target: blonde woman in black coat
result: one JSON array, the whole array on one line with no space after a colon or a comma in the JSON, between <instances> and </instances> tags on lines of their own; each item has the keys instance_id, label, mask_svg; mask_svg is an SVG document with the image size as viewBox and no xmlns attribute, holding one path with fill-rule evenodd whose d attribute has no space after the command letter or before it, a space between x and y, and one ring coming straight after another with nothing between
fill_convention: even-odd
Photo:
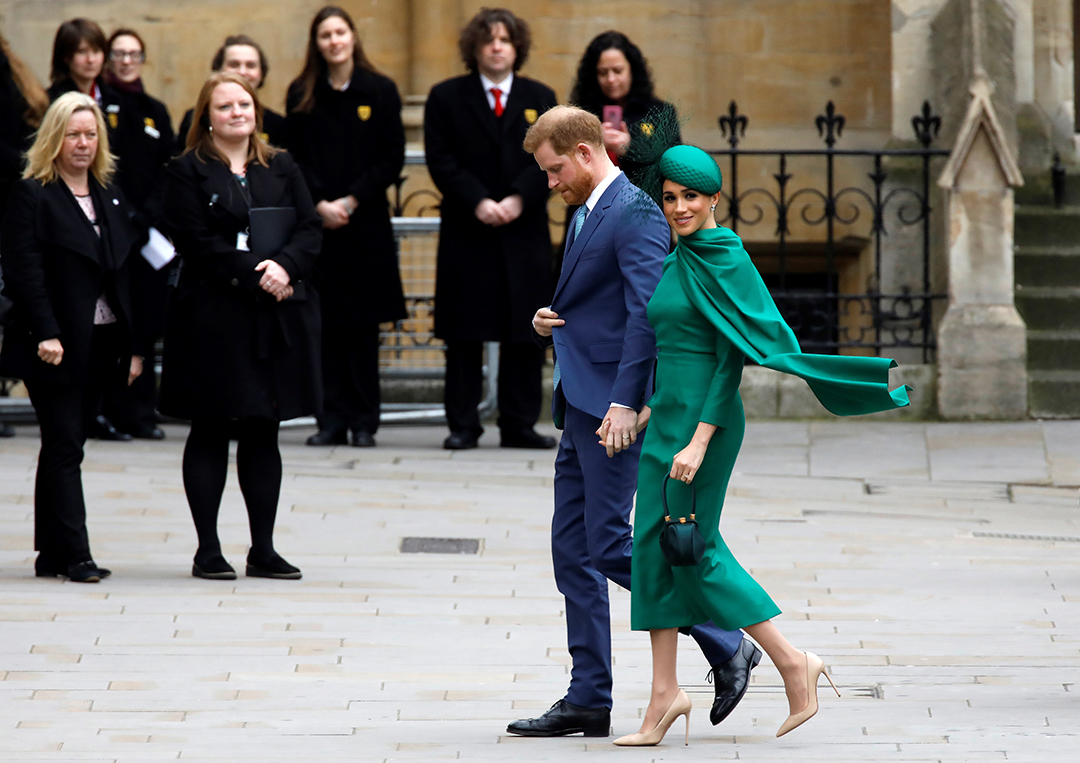
<instances>
[{"instance_id":1,"label":"blonde woman in black coat","mask_svg":"<svg viewBox=\"0 0 1080 763\"><path fill-rule=\"evenodd\" d=\"M365 57L351 17L342 9L330 5L318 11L311 25L305 68L291 85L288 94L289 147L303 170L325 230L322 250L315 274L323 302L323 342L324 408L318 416L319 432L308 439L308 445L344 445L351 430L353 447L374 446L380 415L378 359L379 324L404 319L406 314L386 191L399 177L404 163L405 136L401 118L401 101L394 82L377 73Z\"/></svg>"},{"instance_id":2,"label":"blonde woman in black coat","mask_svg":"<svg viewBox=\"0 0 1080 763\"><path fill-rule=\"evenodd\" d=\"M35 547L39 552L35 566L37 577L65 575L75 582L97 582L111 573L92 560L86 526L86 510L81 481L83 448L103 387L119 376L131 383L141 373L143 345L133 350L129 268L133 249L140 243L131 219L133 212L111 180L115 158L110 154L104 116L92 97L78 92L61 95L48 109L29 153L24 179L14 184L0 234L6 294L14 303L0 356L0 375L24 379L42 431L35 492Z\"/></svg>"},{"instance_id":3,"label":"blonde woman in black coat","mask_svg":"<svg viewBox=\"0 0 1080 763\"><path fill-rule=\"evenodd\" d=\"M233 580L237 574L222 554L217 532L217 516L227 474L229 439L237 439L237 470L248 513L252 540L246 568L247 576L298 579L302 573L276 553L272 538L281 481L281 460L277 442L279 421L313 413L320 403L318 295L305 280L311 272L321 245L320 222L300 171L289 155L273 148L261 139L261 106L250 82L238 75L224 72L210 76L199 95L186 152L169 165L164 202L166 226L182 260L180 280L171 300L166 329L160 409L164 413L192 421L183 461L184 485L200 542L192 570L196 577ZM248 249L249 210L262 207L292 207L297 221L282 250L263 260Z\"/></svg>"}]
</instances>

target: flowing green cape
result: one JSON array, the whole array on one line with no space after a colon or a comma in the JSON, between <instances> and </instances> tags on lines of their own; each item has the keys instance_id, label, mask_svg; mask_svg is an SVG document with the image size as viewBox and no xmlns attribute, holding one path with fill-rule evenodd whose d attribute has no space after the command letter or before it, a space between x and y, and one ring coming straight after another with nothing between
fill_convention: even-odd
<instances>
[{"instance_id":1,"label":"flowing green cape","mask_svg":"<svg viewBox=\"0 0 1080 763\"><path fill-rule=\"evenodd\" d=\"M729 229L717 226L679 238L675 251L681 285L694 306L743 353L759 365L803 378L825 408L834 414L844 416L872 413L907 406L909 402L906 385L889 392L889 369L897 365L895 361L887 358L810 354L803 353L793 333L784 320L737 235Z\"/></svg>"}]
</instances>

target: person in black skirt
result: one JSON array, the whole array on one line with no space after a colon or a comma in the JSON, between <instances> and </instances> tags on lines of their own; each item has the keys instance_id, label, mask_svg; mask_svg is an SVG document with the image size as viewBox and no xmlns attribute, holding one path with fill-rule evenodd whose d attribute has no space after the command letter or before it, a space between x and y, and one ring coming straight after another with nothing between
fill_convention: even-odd
<instances>
[{"instance_id":1,"label":"person in black skirt","mask_svg":"<svg viewBox=\"0 0 1080 763\"><path fill-rule=\"evenodd\" d=\"M291 84L288 96L289 146L303 170L324 227L323 248L314 273L323 305L323 351L324 409L318 414L319 431L307 440L307 445L345 445L350 430L354 447L374 446L380 415L378 360L379 324L404 319L406 314L386 189L397 180L403 167L405 141L399 93L393 81L377 73L363 52L352 18L343 9L329 6L319 11L312 22L304 70Z\"/></svg>"},{"instance_id":2,"label":"person in black skirt","mask_svg":"<svg viewBox=\"0 0 1080 763\"><path fill-rule=\"evenodd\" d=\"M241 75L250 81L256 90L261 89L269 70L269 63L261 46L253 39L246 34L228 36L212 58L211 67L212 72L227 71ZM287 134L286 119L283 115L264 107L262 132L260 136L264 141L275 147L286 147ZM183 116L177 138L176 155L185 151L187 136L193 121L193 110L189 109Z\"/></svg>"},{"instance_id":3,"label":"person in black skirt","mask_svg":"<svg viewBox=\"0 0 1080 763\"><path fill-rule=\"evenodd\" d=\"M49 104L48 96L30 69L14 52L5 38L0 34L0 220L7 209L7 201L12 187L20 178L25 164L24 153L30 147L34 131L40 126L41 120ZM15 437L15 429L10 423L0 421L0 437ZM0 289L4 283L0 273ZM0 305L0 311L4 311L4 305Z\"/></svg>"},{"instance_id":4,"label":"person in black skirt","mask_svg":"<svg viewBox=\"0 0 1080 763\"><path fill-rule=\"evenodd\" d=\"M139 212L139 225L145 229L162 225L161 201L163 196L165 167L172 155L175 140L168 111L165 104L149 95L145 90L141 76L146 57L144 41L135 30L119 29L110 36L107 45L109 53L104 80L122 96L124 118L117 128L112 148L118 159L117 183ZM120 431L142 439L163 439L165 435L156 422L156 380L152 367L131 386L118 386L106 391L104 414ZM146 323L143 328L147 335L157 338L163 334L168 280L172 268L165 267L156 270L141 256L132 262L133 297L140 305L138 311Z\"/></svg>"},{"instance_id":5,"label":"person in black skirt","mask_svg":"<svg viewBox=\"0 0 1080 763\"><path fill-rule=\"evenodd\" d=\"M252 541L246 568L247 576L298 579L302 574L274 550L273 531L283 472L277 438L280 421L312 414L320 404L318 294L307 281L321 246L320 222L302 176L291 156L266 144L258 135L262 109L248 79L223 71L209 77L199 96L186 152L168 166L164 204L166 227L182 260L179 281L171 299L166 328L160 406L163 413L192 421L183 459L184 485L199 541L191 573L198 578L235 579L235 571L222 555L217 529L217 518L228 470L230 438L238 440L235 463L248 514ZM254 254L247 245L251 209L282 206L295 210L295 225L281 250L267 258Z\"/></svg>"},{"instance_id":6,"label":"person in black skirt","mask_svg":"<svg viewBox=\"0 0 1080 763\"><path fill-rule=\"evenodd\" d=\"M92 97L104 113L110 145L115 145L118 141L122 123L128 119L121 93L106 82L103 73L108 44L102 28L93 21L83 18L75 18L59 25L54 41L50 75L52 83L47 92L51 101L68 92L81 92ZM125 441L131 440L131 436L116 429L103 412L99 409L87 434L102 440Z\"/></svg>"}]
</instances>

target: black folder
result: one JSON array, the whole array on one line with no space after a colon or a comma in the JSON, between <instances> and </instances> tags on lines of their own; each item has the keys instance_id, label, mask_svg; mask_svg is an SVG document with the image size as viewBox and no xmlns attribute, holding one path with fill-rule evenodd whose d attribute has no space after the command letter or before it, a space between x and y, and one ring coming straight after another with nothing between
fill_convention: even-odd
<instances>
[{"instance_id":1,"label":"black folder","mask_svg":"<svg viewBox=\"0 0 1080 763\"><path fill-rule=\"evenodd\" d=\"M296 226L296 210L292 207L260 207L249 209L249 238L248 245L251 252L261 259L268 259L278 255L291 238Z\"/></svg>"}]
</instances>

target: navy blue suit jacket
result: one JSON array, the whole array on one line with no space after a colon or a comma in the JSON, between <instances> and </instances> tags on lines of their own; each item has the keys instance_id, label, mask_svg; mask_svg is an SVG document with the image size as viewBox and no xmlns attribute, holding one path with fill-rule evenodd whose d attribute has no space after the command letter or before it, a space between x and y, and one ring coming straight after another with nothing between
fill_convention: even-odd
<instances>
[{"instance_id":1,"label":"navy blue suit jacket","mask_svg":"<svg viewBox=\"0 0 1080 763\"><path fill-rule=\"evenodd\" d=\"M553 400L553 416L558 423L562 418L560 407L566 403L602 419L613 401L639 410L647 400L656 353L655 334L647 319L646 307L661 276L662 265L670 247L670 230L659 208L621 173L609 186L587 218L579 234L569 240L551 307L566 324L553 329L553 338L562 378Z\"/></svg>"}]
</instances>

